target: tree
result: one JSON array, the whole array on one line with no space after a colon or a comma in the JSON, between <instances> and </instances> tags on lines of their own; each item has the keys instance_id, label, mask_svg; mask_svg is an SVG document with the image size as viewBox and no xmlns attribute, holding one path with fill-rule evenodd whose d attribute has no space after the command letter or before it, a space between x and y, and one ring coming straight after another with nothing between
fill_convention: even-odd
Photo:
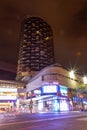
<instances>
[{"instance_id":1,"label":"tree","mask_svg":"<svg viewBox=\"0 0 87 130\"><path fill-rule=\"evenodd\" d=\"M81 84L76 88L76 91L77 91L77 97L79 97L81 100L80 102L82 104L82 107L79 109L84 110L84 104L83 104L83 99L84 97L87 97L87 90L86 90L86 84ZM78 103L79 103L79 102ZM79 105L79 104L78 105Z\"/></svg>"},{"instance_id":2,"label":"tree","mask_svg":"<svg viewBox=\"0 0 87 130\"><path fill-rule=\"evenodd\" d=\"M86 84L81 84L76 88L77 94L79 92L80 93L84 93L86 90L87 92L86 88Z\"/></svg>"}]
</instances>

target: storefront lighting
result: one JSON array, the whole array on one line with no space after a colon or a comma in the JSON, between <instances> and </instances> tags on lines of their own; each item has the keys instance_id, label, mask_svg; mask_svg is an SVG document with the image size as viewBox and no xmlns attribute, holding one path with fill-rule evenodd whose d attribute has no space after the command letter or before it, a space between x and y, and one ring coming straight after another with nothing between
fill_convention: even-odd
<instances>
[{"instance_id":1,"label":"storefront lighting","mask_svg":"<svg viewBox=\"0 0 87 130\"><path fill-rule=\"evenodd\" d=\"M17 92L17 88L1 88L0 86L0 92Z\"/></svg>"},{"instance_id":2,"label":"storefront lighting","mask_svg":"<svg viewBox=\"0 0 87 130\"><path fill-rule=\"evenodd\" d=\"M3 96L5 95L1 96L0 95L0 100L16 100L18 98L15 96L10 96L12 95L8 96Z\"/></svg>"},{"instance_id":3,"label":"storefront lighting","mask_svg":"<svg viewBox=\"0 0 87 130\"><path fill-rule=\"evenodd\" d=\"M85 75L83 78L83 83L86 84L87 84L87 77Z\"/></svg>"},{"instance_id":4,"label":"storefront lighting","mask_svg":"<svg viewBox=\"0 0 87 130\"><path fill-rule=\"evenodd\" d=\"M41 100L39 100L38 105L38 109L40 112L43 108L43 101Z\"/></svg>"}]
</instances>

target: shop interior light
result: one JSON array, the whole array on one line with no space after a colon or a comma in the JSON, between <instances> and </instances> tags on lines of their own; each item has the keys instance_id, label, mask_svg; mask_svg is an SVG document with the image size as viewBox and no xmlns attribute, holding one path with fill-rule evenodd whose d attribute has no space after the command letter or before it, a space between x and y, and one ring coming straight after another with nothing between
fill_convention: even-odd
<instances>
[{"instance_id":1,"label":"shop interior light","mask_svg":"<svg viewBox=\"0 0 87 130\"><path fill-rule=\"evenodd\" d=\"M74 71L72 70L69 72L70 78L74 78L75 76Z\"/></svg>"},{"instance_id":2,"label":"shop interior light","mask_svg":"<svg viewBox=\"0 0 87 130\"><path fill-rule=\"evenodd\" d=\"M83 78L83 83L86 84L87 84L87 77L85 75Z\"/></svg>"}]
</instances>

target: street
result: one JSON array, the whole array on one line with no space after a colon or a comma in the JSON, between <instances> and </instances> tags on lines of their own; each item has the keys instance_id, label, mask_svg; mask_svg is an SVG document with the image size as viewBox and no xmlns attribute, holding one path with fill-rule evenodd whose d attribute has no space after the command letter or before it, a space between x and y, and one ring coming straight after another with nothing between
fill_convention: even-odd
<instances>
[{"instance_id":1,"label":"street","mask_svg":"<svg viewBox=\"0 0 87 130\"><path fill-rule=\"evenodd\" d=\"M27 113L6 113L0 114L0 130L87 130L87 113L85 112L68 112L70 113L66 112L68 113L38 113L34 114L33 112L33 114Z\"/></svg>"}]
</instances>

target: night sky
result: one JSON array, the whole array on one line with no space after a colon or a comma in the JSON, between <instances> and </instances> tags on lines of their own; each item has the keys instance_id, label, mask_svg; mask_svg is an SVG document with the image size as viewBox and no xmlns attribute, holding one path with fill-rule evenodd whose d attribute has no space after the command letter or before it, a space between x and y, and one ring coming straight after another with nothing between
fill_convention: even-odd
<instances>
[{"instance_id":1,"label":"night sky","mask_svg":"<svg viewBox=\"0 0 87 130\"><path fill-rule=\"evenodd\" d=\"M87 0L0 0L0 61L1 61L18 66L17 65L19 46L19 41L20 25L23 19L26 15L40 17L46 21L47 23L51 25L53 31L54 43L55 58L56 62L61 64L63 66L69 68L73 67L77 69L77 71L83 73L87 74Z\"/></svg>"}]
</instances>

